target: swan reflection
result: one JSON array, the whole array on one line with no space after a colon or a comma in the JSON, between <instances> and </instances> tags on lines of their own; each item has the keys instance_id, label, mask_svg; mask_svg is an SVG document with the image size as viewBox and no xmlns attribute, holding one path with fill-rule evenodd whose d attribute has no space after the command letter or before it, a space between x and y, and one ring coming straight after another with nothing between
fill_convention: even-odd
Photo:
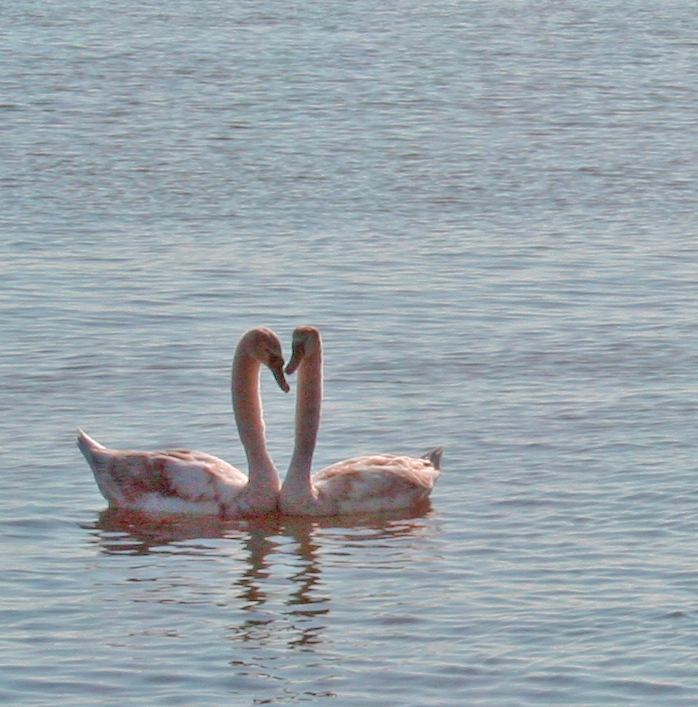
<instances>
[{"instance_id":1,"label":"swan reflection","mask_svg":"<svg viewBox=\"0 0 698 707\"><path fill-rule=\"evenodd\" d=\"M168 551L172 554L196 554L211 551L213 545L206 541L230 538L241 538L249 533L252 537L276 535L280 526L278 516L270 515L235 521L226 521L214 516L164 516L158 519L135 512L111 508L100 513L96 523L84 527L95 530L94 540L105 554L147 555L151 553ZM253 558L261 552L257 550L251 554ZM260 554L266 555L270 548ZM200 543L190 543L196 540Z\"/></svg>"},{"instance_id":2,"label":"swan reflection","mask_svg":"<svg viewBox=\"0 0 698 707\"><path fill-rule=\"evenodd\" d=\"M329 576L334 580L336 572L346 572L347 565L364 569L373 559L376 564L410 563L410 543L401 543L400 538L414 538L433 533L428 504L421 509L390 515L323 518L289 517L275 515L236 521L221 521L215 518L166 519L154 521L135 514L112 510L103 511L95 522L84 527L91 532L91 541L106 555L134 556L140 559L128 567L128 578L120 571L120 581L139 582L131 598L134 602L145 603L210 605L212 620L221 622L224 635L231 641L252 645L310 651L323 642L332 610L332 588L323 577L323 569L332 571ZM144 562L143 557L153 555L153 562ZM221 606L225 614L221 620Z\"/></svg>"}]
</instances>

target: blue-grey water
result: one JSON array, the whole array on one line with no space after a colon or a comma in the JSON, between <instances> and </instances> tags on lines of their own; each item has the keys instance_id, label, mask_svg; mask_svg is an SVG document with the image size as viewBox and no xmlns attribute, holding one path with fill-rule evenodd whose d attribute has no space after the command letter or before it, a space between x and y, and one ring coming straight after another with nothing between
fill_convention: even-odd
<instances>
[{"instance_id":1,"label":"blue-grey water","mask_svg":"<svg viewBox=\"0 0 698 707\"><path fill-rule=\"evenodd\" d=\"M692 706L698 703L698 226L698 15L692 2L558 0L294 1L152 0L101 2L8 0L0 11L0 474L0 702L21 707L271 705L422 707ZM272 326L288 346L294 325L320 326L326 346L326 391L317 467L369 451L418 454L436 444L445 446L444 469L427 512L411 517L137 525L109 512L73 439L78 424L106 445L131 448L194 447L244 465L228 402L230 359L239 336L252 325ZM263 377L269 447L282 472L291 453L293 401Z\"/></svg>"}]
</instances>

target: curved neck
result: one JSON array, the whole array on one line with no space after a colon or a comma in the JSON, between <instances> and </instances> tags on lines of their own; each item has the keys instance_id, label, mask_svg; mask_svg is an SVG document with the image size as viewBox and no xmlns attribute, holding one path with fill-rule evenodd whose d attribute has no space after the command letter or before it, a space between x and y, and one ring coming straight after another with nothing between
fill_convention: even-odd
<instances>
[{"instance_id":1,"label":"curved neck","mask_svg":"<svg viewBox=\"0 0 698 707\"><path fill-rule=\"evenodd\" d=\"M319 430L323 389L323 367L321 346L318 341L317 349L304 358L298 370L298 380L295 425L295 441L293 455L290 463L285 485L310 493L310 475L313 455Z\"/></svg>"},{"instance_id":2,"label":"curved neck","mask_svg":"<svg viewBox=\"0 0 698 707\"><path fill-rule=\"evenodd\" d=\"M260 362L248 353L243 345L239 345L233 361L231 386L233 409L241 441L244 447L248 462L249 484L250 490L267 491L271 489L278 492L279 484L278 475L274 464L266 450L265 429L260 389Z\"/></svg>"}]
</instances>

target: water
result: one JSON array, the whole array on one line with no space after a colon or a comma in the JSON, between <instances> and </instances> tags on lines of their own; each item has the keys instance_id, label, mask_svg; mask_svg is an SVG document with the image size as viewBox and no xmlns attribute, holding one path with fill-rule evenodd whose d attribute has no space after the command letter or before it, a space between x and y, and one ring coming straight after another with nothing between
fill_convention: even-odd
<instances>
[{"instance_id":1,"label":"water","mask_svg":"<svg viewBox=\"0 0 698 707\"><path fill-rule=\"evenodd\" d=\"M698 310L696 302L696 13L691 3L491 2L151 2L6 2L0 77L1 440L2 444L0 698L12 705L223 705L288 704L413 706L694 705L698 699L696 461ZM191 446L242 463L229 407L228 370L236 340L249 326L270 325L288 345L295 324L319 325L326 347L326 397L317 466L373 450L417 454L438 443L445 447L444 468L429 511L415 517L136 525L108 512L73 438L77 425L113 447ZM293 402L264 377L268 443L280 470L290 458Z\"/></svg>"}]
</instances>

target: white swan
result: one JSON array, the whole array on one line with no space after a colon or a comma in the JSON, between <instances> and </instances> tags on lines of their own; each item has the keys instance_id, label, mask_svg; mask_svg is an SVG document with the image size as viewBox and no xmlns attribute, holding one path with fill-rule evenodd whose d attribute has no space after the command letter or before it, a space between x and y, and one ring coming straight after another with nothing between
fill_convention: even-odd
<instances>
[{"instance_id":1,"label":"white swan","mask_svg":"<svg viewBox=\"0 0 698 707\"><path fill-rule=\"evenodd\" d=\"M286 369L288 375L298 369L295 445L292 459L279 496L279 506L282 513L289 515L331 515L393 511L414 507L428 498L440 471L442 448L436 448L422 458L387 455L374 455L354 458L334 464L310 476L312 458L318 434L322 396L322 346L319 331L313 327L298 327L294 332L292 357Z\"/></svg>"},{"instance_id":2,"label":"white swan","mask_svg":"<svg viewBox=\"0 0 698 707\"><path fill-rule=\"evenodd\" d=\"M264 425L260 392L260 369L262 364L268 365L281 389L288 393L289 387L284 377L281 345L277 336L270 329L258 328L246 332L240 340L234 356L231 387L234 412L240 436L248 461L249 477L223 460L203 452L183 450L147 452L108 449L78 429L78 445L93 471L100 490L111 506L152 514L182 514L217 515L223 518L262 515L276 510L280 485L276 469L266 450Z\"/></svg>"}]
</instances>

